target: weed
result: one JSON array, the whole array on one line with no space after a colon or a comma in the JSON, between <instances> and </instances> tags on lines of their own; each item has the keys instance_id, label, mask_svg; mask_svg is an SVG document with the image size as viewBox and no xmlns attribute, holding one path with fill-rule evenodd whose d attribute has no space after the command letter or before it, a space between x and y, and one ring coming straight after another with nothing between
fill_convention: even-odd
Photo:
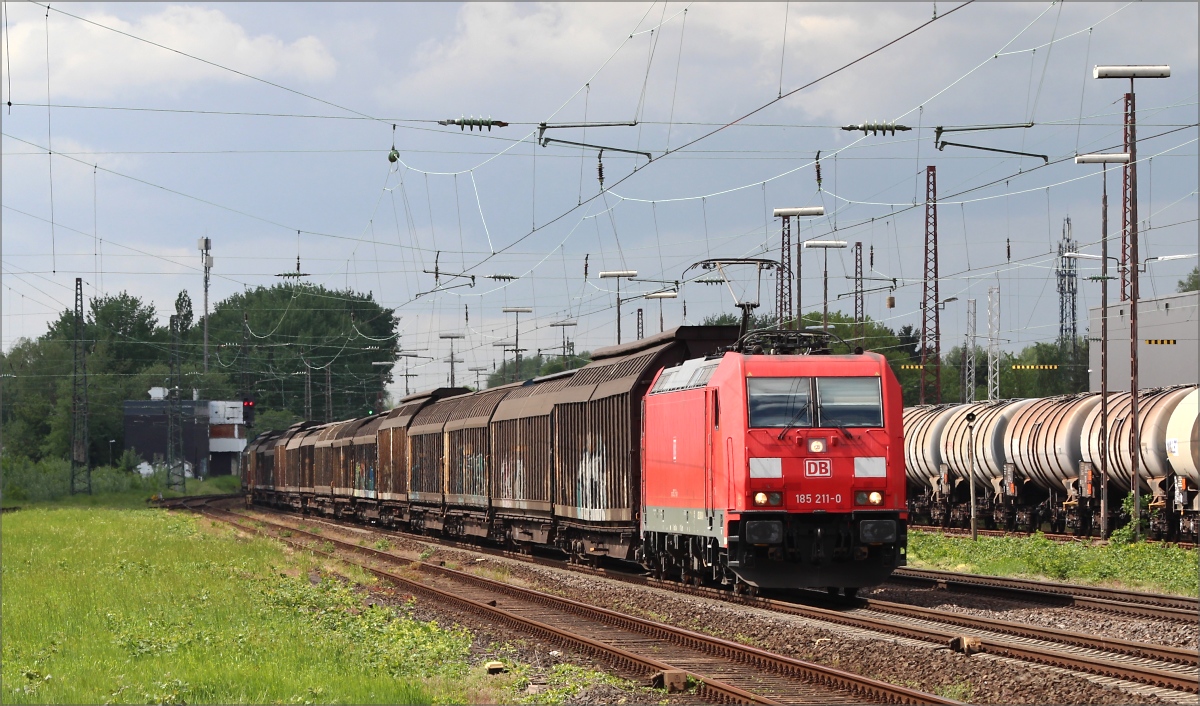
<instances>
[{"instance_id":1,"label":"weed","mask_svg":"<svg viewBox=\"0 0 1200 706\"><path fill-rule=\"evenodd\" d=\"M375 550L386 552L392 550L392 544L386 539L379 539L374 545Z\"/></svg>"},{"instance_id":2,"label":"weed","mask_svg":"<svg viewBox=\"0 0 1200 706\"><path fill-rule=\"evenodd\" d=\"M424 549L423 549L419 555L419 561L425 561L432 557L436 551L436 547L428 546Z\"/></svg>"},{"instance_id":3,"label":"weed","mask_svg":"<svg viewBox=\"0 0 1200 706\"><path fill-rule=\"evenodd\" d=\"M970 682L962 681L946 685L940 685L934 689L933 693L944 698L965 702L972 702L974 694L974 687Z\"/></svg>"}]
</instances>

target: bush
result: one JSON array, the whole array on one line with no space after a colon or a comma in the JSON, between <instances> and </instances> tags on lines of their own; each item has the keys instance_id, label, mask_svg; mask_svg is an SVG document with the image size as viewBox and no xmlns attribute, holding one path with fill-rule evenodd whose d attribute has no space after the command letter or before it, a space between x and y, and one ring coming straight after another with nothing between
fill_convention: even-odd
<instances>
[{"instance_id":1,"label":"bush","mask_svg":"<svg viewBox=\"0 0 1200 706\"><path fill-rule=\"evenodd\" d=\"M2 497L6 502L10 501L14 503L52 500L69 494L70 472L70 463L62 459L45 459L35 462L26 457L6 454L0 460L0 471L3 475Z\"/></svg>"}]
</instances>

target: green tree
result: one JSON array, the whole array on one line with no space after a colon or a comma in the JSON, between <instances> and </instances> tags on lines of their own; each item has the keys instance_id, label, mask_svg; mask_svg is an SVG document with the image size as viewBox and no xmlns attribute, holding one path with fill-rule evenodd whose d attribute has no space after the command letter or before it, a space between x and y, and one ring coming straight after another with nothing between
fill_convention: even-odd
<instances>
[{"instance_id":1,"label":"green tree","mask_svg":"<svg viewBox=\"0 0 1200 706\"><path fill-rule=\"evenodd\" d=\"M210 366L226 375L238 393L256 398L260 418L265 410L287 411L299 417L304 415L306 378L311 389L313 416L321 420L325 415L326 386L325 369L329 365L334 419L362 416L376 408L381 388L390 378L390 372L382 377L374 362L396 362L399 336L398 321L392 310L379 306L370 294L333 290L309 284L285 284L258 288L234 295L214 305L209 322ZM244 320L248 326L248 349L242 354Z\"/></svg>"},{"instance_id":2,"label":"green tree","mask_svg":"<svg viewBox=\"0 0 1200 706\"><path fill-rule=\"evenodd\" d=\"M522 381L582 367L591 361L590 351L565 357L559 356L544 356L540 354L530 357L522 357L520 363L520 374L516 375L516 360L506 360L493 372L488 376L486 387L491 388L517 381Z\"/></svg>"},{"instance_id":3,"label":"green tree","mask_svg":"<svg viewBox=\"0 0 1200 706\"><path fill-rule=\"evenodd\" d=\"M1182 280L1178 282L1177 291L1181 293L1186 292L1200 290L1200 267L1196 267Z\"/></svg>"}]
</instances>

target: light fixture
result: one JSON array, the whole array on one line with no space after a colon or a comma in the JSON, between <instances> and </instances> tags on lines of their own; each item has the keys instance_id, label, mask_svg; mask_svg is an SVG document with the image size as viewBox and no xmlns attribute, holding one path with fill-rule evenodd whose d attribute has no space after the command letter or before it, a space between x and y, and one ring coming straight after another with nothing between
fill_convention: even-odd
<instances>
[{"instance_id":1,"label":"light fixture","mask_svg":"<svg viewBox=\"0 0 1200 706\"><path fill-rule=\"evenodd\" d=\"M1094 69L1094 78L1101 79L1163 78L1170 77L1171 73L1170 65L1116 65L1104 66L1096 65Z\"/></svg>"},{"instance_id":2,"label":"light fixture","mask_svg":"<svg viewBox=\"0 0 1200 706\"><path fill-rule=\"evenodd\" d=\"M1099 163L1103 164L1112 163L1127 163L1131 160L1129 153L1092 153L1088 154L1078 155L1075 158L1075 163L1080 164L1084 164Z\"/></svg>"},{"instance_id":3,"label":"light fixture","mask_svg":"<svg viewBox=\"0 0 1200 706\"><path fill-rule=\"evenodd\" d=\"M802 217L823 216L825 213L823 205L813 207L795 207L777 208L773 210L773 217Z\"/></svg>"}]
</instances>

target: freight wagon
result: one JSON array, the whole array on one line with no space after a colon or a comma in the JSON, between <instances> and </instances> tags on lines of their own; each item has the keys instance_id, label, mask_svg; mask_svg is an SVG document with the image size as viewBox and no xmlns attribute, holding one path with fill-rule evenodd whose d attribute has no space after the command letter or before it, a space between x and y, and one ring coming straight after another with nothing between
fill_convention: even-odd
<instances>
[{"instance_id":1,"label":"freight wagon","mask_svg":"<svg viewBox=\"0 0 1200 706\"><path fill-rule=\"evenodd\" d=\"M1131 397L1128 392L1109 393L1107 434L1102 433L1100 394L1086 393L1046 398L915 407L904 410L910 512L921 520L948 527L970 525L969 480L974 474L977 493L976 511L986 527L1030 531L1043 527L1084 536L1099 532L1104 481L1101 459L1107 451L1108 527L1130 520L1121 503L1134 486L1132 439ZM1140 390L1139 397L1140 447L1138 457L1137 492L1151 497L1147 507L1152 537L1196 542L1200 521L1200 430L1197 419L1198 391L1195 385Z\"/></svg>"}]
</instances>

